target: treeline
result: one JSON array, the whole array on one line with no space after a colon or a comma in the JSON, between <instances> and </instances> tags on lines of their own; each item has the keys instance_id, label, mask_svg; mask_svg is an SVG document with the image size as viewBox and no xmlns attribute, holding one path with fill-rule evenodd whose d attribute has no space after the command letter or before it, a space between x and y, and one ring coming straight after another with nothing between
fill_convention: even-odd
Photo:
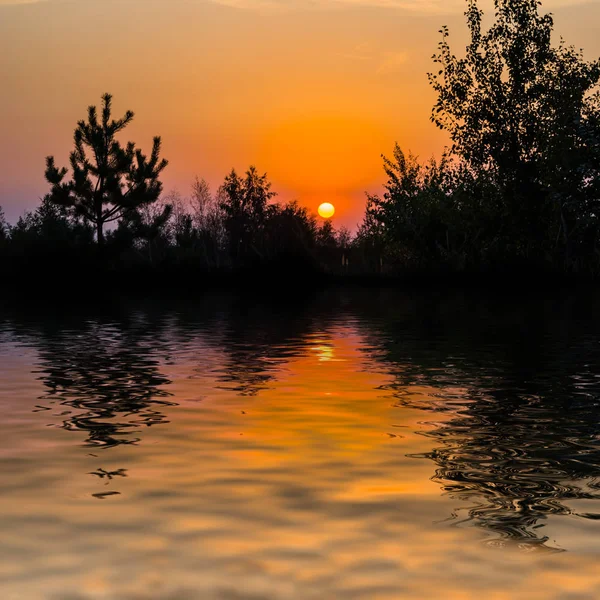
<instances>
[{"instance_id":1,"label":"treeline","mask_svg":"<svg viewBox=\"0 0 600 600\"><path fill-rule=\"evenodd\" d=\"M442 38L433 60L437 69L428 76L438 98L432 112L432 123L448 133L451 143L440 160L422 163L396 146L392 157L383 159L387 178L384 195L368 195L364 219L354 236L346 229L335 230L331 221L320 221L297 202L277 203L268 178L251 166L245 174L229 173L214 194L204 180L196 180L188 198L164 194L160 177L168 162L160 157L161 139L156 137L149 156L130 143L123 147L116 137L134 118L130 111L119 119L112 119L111 97L105 94L100 112L90 106L86 120L77 124L69 169L57 167L53 157L47 158L46 177L51 189L36 211L21 218L13 228L0 221L0 252L3 268L14 273L41 271L84 272L92 264L124 273L144 269L225 273L236 271L279 273L432 274L560 273L598 277L600 271L600 61L585 61L581 52L561 41L554 46L552 15L542 14L537 0L495 0L495 18L487 30L482 27L483 13L475 0L467 0L466 18L471 40L462 59L451 53L448 29L440 30Z\"/></svg>"},{"instance_id":2,"label":"treeline","mask_svg":"<svg viewBox=\"0 0 600 600\"><path fill-rule=\"evenodd\" d=\"M290 277L348 273L350 263L361 264L360 251L347 228L335 228L333 221L319 219L296 201L284 203L268 203L274 195L266 177L251 166L242 177L232 170L214 194L205 180L196 178L187 197L175 192L161 196L157 201L127 211L112 228L103 231L102 243L98 244L97 231L93 224L66 207L58 205L48 194L37 209L22 216L14 226L9 226L0 211L0 260L5 277L58 278L62 281L91 278L101 273L109 272L116 276L143 276L149 272L169 274L171 278L212 275L223 278L233 273Z\"/></svg>"},{"instance_id":3,"label":"treeline","mask_svg":"<svg viewBox=\"0 0 600 600\"><path fill-rule=\"evenodd\" d=\"M214 194L204 179L195 179L187 198L176 192L164 195L155 201L126 211L112 228L102 230L102 242L98 245L97 228L73 210L56 203L51 195L46 196L35 211L24 214L14 226L9 226L0 211L0 261L5 275L26 276L56 276L62 273L65 278L86 277L90 271L109 271L126 276L137 272L160 271L191 275L195 273L222 275L234 272L281 274L288 276L348 272L351 254L353 263L360 262L355 242L346 228L335 228L331 220L320 220L297 202L268 203L274 195L265 175L259 175L255 167L250 167L242 177L233 170Z\"/></svg>"}]
</instances>

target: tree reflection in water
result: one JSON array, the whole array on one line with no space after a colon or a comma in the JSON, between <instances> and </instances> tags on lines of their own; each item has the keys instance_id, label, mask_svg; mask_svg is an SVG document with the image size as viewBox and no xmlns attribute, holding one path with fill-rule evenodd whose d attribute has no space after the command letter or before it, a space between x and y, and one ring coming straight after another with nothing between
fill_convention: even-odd
<instances>
[{"instance_id":1,"label":"tree reflection in water","mask_svg":"<svg viewBox=\"0 0 600 600\"><path fill-rule=\"evenodd\" d=\"M225 388L230 389L243 396L254 396L267 386L276 375L278 369L291 359L301 355L306 348L311 331L317 326L315 322L317 315L311 315L306 306L294 304L286 307L279 307L259 305L253 306L243 302L236 302L230 308L227 321L220 337L219 342L225 350L225 363L219 378Z\"/></svg>"},{"instance_id":2,"label":"tree reflection in water","mask_svg":"<svg viewBox=\"0 0 600 600\"><path fill-rule=\"evenodd\" d=\"M87 445L108 448L123 444L134 444L139 442L139 429L166 422L160 408L173 404L165 399L171 395L164 387L171 382L159 371L155 355L161 344L158 327L135 319L117 323L88 320L69 329L43 334L38 338L39 347L40 377L48 391L40 399L41 403L55 403L73 409L63 421L63 429L85 432Z\"/></svg>"},{"instance_id":3,"label":"tree reflection in water","mask_svg":"<svg viewBox=\"0 0 600 600\"><path fill-rule=\"evenodd\" d=\"M433 480L440 484L445 494L461 503L452 517L457 525L473 524L493 534L486 540L489 545L517 544L522 550L560 551L544 533L544 525L550 515L573 515L596 520L600 515L576 512L568 506L571 500L600 500L600 476L600 352L595 319L581 318L558 298L555 304L523 302L517 311L484 298L449 308L453 300L439 299L435 303L420 302L411 306L400 321L376 325L371 344L398 379L392 386L400 407L409 406L441 417L423 434L435 440L436 448L422 456L433 460L437 466Z\"/></svg>"},{"instance_id":4,"label":"tree reflection in water","mask_svg":"<svg viewBox=\"0 0 600 600\"><path fill-rule=\"evenodd\" d=\"M598 443L598 426L593 413L597 406L595 402L567 412L556 411L547 397L520 397L517 402L509 403L496 394L476 399L455 417L427 434L440 444L426 456L438 464L433 480L440 484L445 493L458 500L470 503L467 520L496 534L491 544L514 541L524 549L547 549L548 539L541 528L548 515L570 514L569 500L600 499L600 447ZM582 514L583 517L596 518L600 516Z\"/></svg>"}]
</instances>

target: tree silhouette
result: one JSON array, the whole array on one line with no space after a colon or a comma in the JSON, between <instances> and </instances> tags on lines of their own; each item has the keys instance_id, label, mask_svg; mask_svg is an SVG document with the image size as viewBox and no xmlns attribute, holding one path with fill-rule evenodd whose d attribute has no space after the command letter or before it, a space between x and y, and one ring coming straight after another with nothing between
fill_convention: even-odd
<instances>
[{"instance_id":1,"label":"tree silhouette","mask_svg":"<svg viewBox=\"0 0 600 600\"><path fill-rule=\"evenodd\" d=\"M452 214L457 212L453 197L457 183L454 172L445 156L438 162L431 160L428 164L422 165L413 154L406 155L396 143L392 158L383 157L384 167L387 179L383 196L369 195L366 211L374 219L368 223L372 227L377 226L386 241L390 257L397 255L407 262L439 262L451 252L451 226Z\"/></svg>"},{"instance_id":2,"label":"tree silhouette","mask_svg":"<svg viewBox=\"0 0 600 600\"><path fill-rule=\"evenodd\" d=\"M354 239L353 244L358 253L359 258L368 271L373 272L382 272L383 255L386 247L386 241L382 224L373 214L374 202L377 197L373 195L367 195L367 199L363 219L359 225Z\"/></svg>"},{"instance_id":3,"label":"tree silhouette","mask_svg":"<svg viewBox=\"0 0 600 600\"><path fill-rule=\"evenodd\" d=\"M454 151L469 168L484 179L488 177L499 194L496 226L509 241L508 250L517 256L545 255L555 251L560 239L565 266L571 267L573 250L591 241L595 244L597 233L598 189L600 177L600 100L597 89L600 78L600 61L585 62L581 52L561 41L557 48L551 45L553 20L550 14L540 15L538 0L495 0L495 20L487 31L482 30L483 13L476 0L469 0L466 16L471 39L464 58L457 58L450 50L447 27L441 30L442 40L433 61L439 65L439 71L428 76L438 98L432 113L433 123L450 133Z\"/></svg>"},{"instance_id":4,"label":"tree silhouette","mask_svg":"<svg viewBox=\"0 0 600 600\"><path fill-rule=\"evenodd\" d=\"M10 230L10 236L2 249L6 254L5 269L22 280L24 272L30 281L50 278L53 283L68 281L77 270L89 266L90 252L94 247L94 231L90 225L68 215L68 209L52 202L49 196L45 196L35 211L25 213Z\"/></svg>"},{"instance_id":5,"label":"tree silhouette","mask_svg":"<svg viewBox=\"0 0 600 600\"><path fill-rule=\"evenodd\" d=\"M74 214L82 217L95 226L98 245L104 245L104 225L118 220L136 208L153 203L159 198L162 188L159 176L167 165L167 160L160 159L161 137L154 137L152 153L149 158L130 141L124 148L115 137L134 119L134 113L128 110L123 118L115 120L111 118L112 95L106 94L102 97L103 103L100 120L95 106L88 107L88 121L79 121L74 134L75 149L70 156L72 179L66 182L67 168L56 168L54 157L49 155L46 160L46 179L51 185L50 199L56 204L73 209Z\"/></svg>"},{"instance_id":6,"label":"tree silhouette","mask_svg":"<svg viewBox=\"0 0 600 600\"><path fill-rule=\"evenodd\" d=\"M335 228L331 219L328 219L323 221L323 222L316 232L316 237L317 243L320 247L325 248L335 248L337 244Z\"/></svg>"},{"instance_id":7,"label":"tree silhouette","mask_svg":"<svg viewBox=\"0 0 600 600\"><path fill-rule=\"evenodd\" d=\"M231 256L234 261L248 259L251 249L255 255L260 253L257 246L259 237L264 231L265 222L267 217L267 206L270 199L277 194L271 191L271 184L268 180L266 173L260 176L255 166L250 166L244 177L240 177L234 169L226 177L221 189L223 199L221 207L225 215L224 221L229 238Z\"/></svg>"},{"instance_id":8,"label":"tree silhouette","mask_svg":"<svg viewBox=\"0 0 600 600\"><path fill-rule=\"evenodd\" d=\"M122 241L128 241L129 246L133 240L145 242L150 264L154 263L154 255L153 248L160 246L168 246L169 241L166 232L174 210L173 203L161 201L151 204L146 204L138 208L127 211L119 223L116 235Z\"/></svg>"},{"instance_id":9,"label":"tree silhouette","mask_svg":"<svg viewBox=\"0 0 600 600\"><path fill-rule=\"evenodd\" d=\"M9 233L9 227L5 217L4 211L0 205L0 242L6 241L8 237Z\"/></svg>"},{"instance_id":10,"label":"tree silhouette","mask_svg":"<svg viewBox=\"0 0 600 600\"><path fill-rule=\"evenodd\" d=\"M302 207L296 200L281 204L274 204L269 206L262 243L262 249L264 256L274 273L294 273L294 277L299 277L303 274L315 272L319 267L316 249L317 218L306 208Z\"/></svg>"}]
</instances>

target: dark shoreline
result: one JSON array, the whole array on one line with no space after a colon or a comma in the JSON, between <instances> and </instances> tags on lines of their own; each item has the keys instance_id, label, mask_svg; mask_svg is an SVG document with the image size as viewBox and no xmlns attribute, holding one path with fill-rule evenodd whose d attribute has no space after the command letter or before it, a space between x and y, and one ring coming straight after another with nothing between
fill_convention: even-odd
<instances>
[{"instance_id":1,"label":"dark shoreline","mask_svg":"<svg viewBox=\"0 0 600 600\"><path fill-rule=\"evenodd\" d=\"M60 305L101 305L108 301L122 297L164 299L186 297L200 297L205 294L225 293L243 296L274 296L293 305L302 295L329 289L382 290L440 292L478 290L511 297L511 302L515 302L515 294L546 293L594 292L600 290L600 281L589 277L545 271L505 270L473 272L425 271L393 274L335 273L291 269L286 271L246 270L211 272L187 267L183 269L140 268L124 270L101 269L75 274L65 270L58 273L49 273L3 274L0 306L19 306L36 307Z\"/></svg>"}]
</instances>

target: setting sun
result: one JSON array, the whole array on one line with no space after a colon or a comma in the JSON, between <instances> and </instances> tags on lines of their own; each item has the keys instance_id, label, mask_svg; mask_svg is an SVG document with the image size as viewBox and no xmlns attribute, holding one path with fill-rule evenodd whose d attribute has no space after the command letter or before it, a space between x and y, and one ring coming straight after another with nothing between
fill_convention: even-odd
<instances>
[{"instance_id":1,"label":"setting sun","mask_svg":"<svg viewBox=\"0 0 600 600\"><path fill-rule=\"evenodd\" d=\"M318 212L321 217L325 219L331 218L335 213L335 207L330 203L326 202L321 204L318 208Z\"/></svg>"}]
</instances>

